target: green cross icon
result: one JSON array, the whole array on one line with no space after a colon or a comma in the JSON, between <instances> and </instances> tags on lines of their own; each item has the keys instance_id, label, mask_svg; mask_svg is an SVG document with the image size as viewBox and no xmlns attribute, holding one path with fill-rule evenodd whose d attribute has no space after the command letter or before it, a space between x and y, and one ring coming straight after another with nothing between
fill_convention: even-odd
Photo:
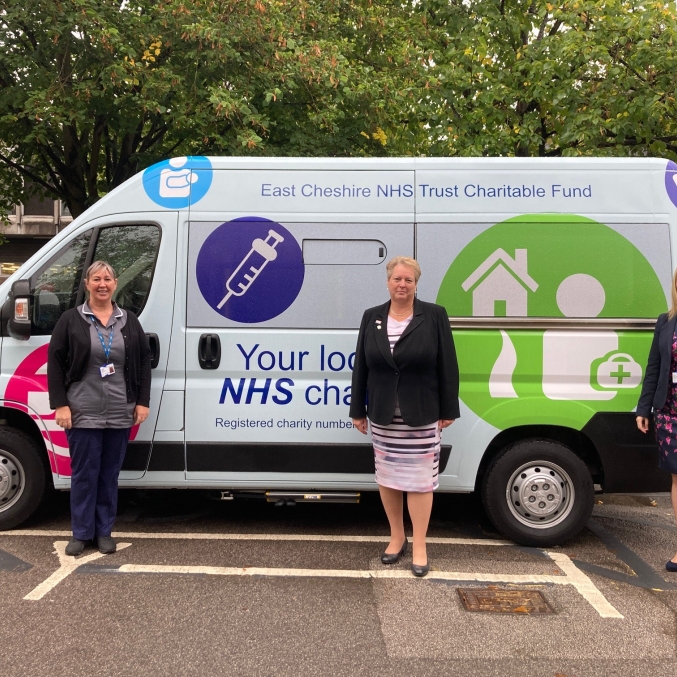
<instances>
[{"instance_id":1,"label":"green cross icon","mask_svg":"<svg viewBox=\"0 0 677 677\"><path fill-rule=\"evenodd\" d=\"M625 372L623 369L623 364L619 364L618 371L610 373L610 376L617 378L617 383L622 384L624 378L632 375L630 372Z\"/></svg>"}]
</instances>

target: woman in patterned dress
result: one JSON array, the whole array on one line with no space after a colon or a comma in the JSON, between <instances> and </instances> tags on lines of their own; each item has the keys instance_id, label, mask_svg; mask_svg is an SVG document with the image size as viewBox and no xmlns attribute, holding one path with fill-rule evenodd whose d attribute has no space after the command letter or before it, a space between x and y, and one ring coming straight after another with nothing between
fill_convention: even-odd
<instances>
[{"instance_id":1,"label":"woman in patterned dress","mask_svg":"<svg viewBox=\"0 0 677 677\"><path fill-rule=\"evenodd\" d=\"M407 491L407 505L413 528L412 572L417 576L425 576L429 570L425 540L432 507L432 493L439 485L440 434L459 417L458 384L458 368L453 340L446 310L441 306L420 301L415 296L417 283L421 273L418 263L409 257L396 257L386 265L387 283L390 299L387 303L365 311L359 332L352 381L350 415L356 428L365 435L368 429L367 416L371 424L375 461L376 479L391 529L390 543L381 557L383 564L394 564L406 553L407 543L403 521L403 494Z\"/></svg>"},{"instance_id":2,"label":"woman in patterned dress","mask_svg":"<svg viewBox=\"0 0 677 677\"><path fill-rule=\"evenodd\" d=\"M673 509L677 518L677 335L675 331L677 322L677 269L672 280L672 302L669 312L660 315L657 320L645 374L642 390L636 410L636 419L639 430L646 434L649 428L649 417L653 407L655 432L659 450L659 467L672 475L671 497ZM677 554L665 564L668 571L677 572Z\"/></svg>"}]
</instances>

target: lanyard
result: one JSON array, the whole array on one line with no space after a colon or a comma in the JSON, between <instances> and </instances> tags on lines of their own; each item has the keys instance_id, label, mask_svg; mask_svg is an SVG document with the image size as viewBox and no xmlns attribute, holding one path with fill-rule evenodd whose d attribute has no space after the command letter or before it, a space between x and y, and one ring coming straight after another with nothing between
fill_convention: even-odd
<instances>
[{"instance_id":1,"label":"lanyard","mask_svg":"<svg viewBox=\"0 0 677 677\"><path fill-rule=\"evenodd\" d=\"M113 340L114 328L114 324L111 326L108 343L108 346L106 347L103 337L98 327L96 319L92 316L90 316L92 322L96 330L102 346L104 353L106 362L108 362Z\"/></svg>"}]
</instances>

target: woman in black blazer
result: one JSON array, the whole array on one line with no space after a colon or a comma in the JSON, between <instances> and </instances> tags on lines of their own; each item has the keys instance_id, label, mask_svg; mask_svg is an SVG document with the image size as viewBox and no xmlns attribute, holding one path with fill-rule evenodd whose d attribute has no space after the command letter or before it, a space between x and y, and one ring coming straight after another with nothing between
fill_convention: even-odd
<instances>
[{"instance_id":1,"label":"woman in black blazer","mask_svg":"<svg viewBox=\"0 0 677 677\"><path fill-rule=\"evenodd\" d=\"M672 286L672 305L670 311L659 316L656 323L641 393L636 410L636 420L639 430L646 434L649 428L649 417L653 408L655 431L659 452L659 468L672 473L672 489L671 493L673 509L677 518L677 335L675 331L677 323L677 271L675 271ZM668 571L677 572L677 554L665 564Z\"/></svg>"},{"instance_id":2,"label":"woman in black blazer","mask_svg":"<svg viewBox=\"0 0 677 677\"><path fill-rule=\"evenodd\" d=\"M358 336L352 381L350 415L356 428L365 435L368 429L367 416L371 422L377 483L391 529L390 543L381 557L383 564L394 564L406 553L407 543L403 521L403 493L408 492L407 504L413 527L413 549L412 570L415 576L425 576L429 570L425 540L432 507L432 492L438 487L440 432L459 417L458 385L459 379L455 348L446 310L441 306L420 301L415 297L416 285L421 273L418 263L409 257L396 257L387 264L387 285L391 301L365 311Z\"/></svg>"}]
</instances>

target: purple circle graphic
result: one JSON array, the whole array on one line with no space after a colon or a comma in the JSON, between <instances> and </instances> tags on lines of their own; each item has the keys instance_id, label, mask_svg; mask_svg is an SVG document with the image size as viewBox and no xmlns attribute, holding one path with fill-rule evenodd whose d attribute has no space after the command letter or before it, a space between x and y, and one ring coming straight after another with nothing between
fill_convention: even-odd
<instances>
[{"instance_id":1,"label":"purple circle graphic","mask_svg":"<svg viewBox=\"0 0 677 677\"><path fill-rule=\"evenodd\" d=\"M665 184L668 195L673 204L677 207L677 164L672 161L668 161L665 177Z\"/></svg>"},{"instance_id":2,"label":"purple circle graphic","mask_svg":"<svg viewBox=\"0 0 677 677\"><path fill-rule=\"evenodd\" d=\"M293 303L301 289L304 278L304 266L301 248L292 234L280 224L265 218L252 216L239 218L222 224L207 237L198 254L196 266L197 282L202 295L211 307L223 316L237 322L252 323L264 322L281 314Z\"/></svg>"}]
</instances>

